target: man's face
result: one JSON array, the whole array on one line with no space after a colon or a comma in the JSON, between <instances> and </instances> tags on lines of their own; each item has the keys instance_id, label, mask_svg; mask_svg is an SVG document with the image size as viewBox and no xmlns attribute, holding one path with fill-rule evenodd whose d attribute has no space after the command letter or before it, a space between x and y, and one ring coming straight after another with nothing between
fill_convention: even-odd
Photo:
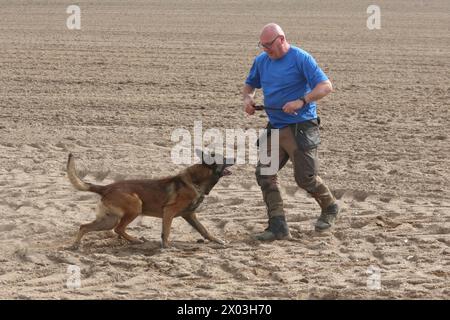
<instances>
[{"instance_id":1,"label":"man's face","mask_svg":"<svg viewBox=\"0 0 450 320\"><path fill-rule=\"evenodd\" d=\"M260 37L260 39L259 46L268 54L271 59L277 59L282 57L283 55L282 45L284 40L285 40L283 35L279 35L271 33L264 34L264 32Z\"/></svg>"}]
</instances>

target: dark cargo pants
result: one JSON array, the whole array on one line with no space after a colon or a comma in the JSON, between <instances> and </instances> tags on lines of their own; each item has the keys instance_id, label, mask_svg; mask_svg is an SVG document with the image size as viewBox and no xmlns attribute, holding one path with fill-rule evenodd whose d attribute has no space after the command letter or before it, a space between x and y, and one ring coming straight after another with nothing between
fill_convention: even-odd
<instances>
[{"instance_id":1,"label":"dark cargo pants","mask_svg":"<svg viewBox=\"0 0 450 320\"><path fill-rule=\"evenodd\" d=\"M272 146L270 137L268 137L267 144L268 155L271 155L271 149L278 146L279 158L279 166L278 171L282 169L290 158L293 164L295 181L299 187L307 191L318 203L322 210L335 203L336 200L328 188L317 174L318 168L318 154L317 147L320 141L319 132L319 126L316 119L306 122L288 126L279 130L279 141L278 145ZM258 184L261 188L264 200L266 204L269 218L277 216L284 216L283 202L278 185L277 174L269 175L262 175L260 170L264 167L270 167L270 164L263 164L259 161L256 168L256 177ZM264 142L260 137L259 145Z\"/></svg>"}]
</instances>

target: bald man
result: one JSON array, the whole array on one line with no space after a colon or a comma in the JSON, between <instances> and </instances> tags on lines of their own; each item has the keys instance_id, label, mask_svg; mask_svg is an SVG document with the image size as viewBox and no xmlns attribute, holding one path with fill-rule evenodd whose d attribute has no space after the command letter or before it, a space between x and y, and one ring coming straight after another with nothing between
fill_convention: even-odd
<instances>
[{"instance_id":1,"label":"bald man","mask_svg":"<svg viewBox=\"0 0 450 320\"><path fill-rule=\"evenodd\" d=\"M329 229L333 224L339 210L336 200L329 189L318 175L318 155L317 148L320 142L319 126L315 102L332 92L332 84L311 55L305 51L288 43L285 34L279 25L271 23L263 27L260 36L259 46L263 51L254 60L243 90L243 99L245 112L249 115L253 115L256 109L254 100L256 89L263 89L265 110L269 119L268 130L279 129L279 143L275 145L268 145L269 153L272 148L278 148L279 154L279 171L290 159L293 163L295 180L299 187L307 191L317 202L321 208L321 214L314 226L317 232ZM286 221L282 198L278 186L277 175L265 175L261 174L261 168L270 166L270 164L264 165L258 162L256 173L257 183L261 188L269 219L267 229L260 234L256 235L256 239L264 241L288 239L291 235Z\"/></svg>"}]
</instances>

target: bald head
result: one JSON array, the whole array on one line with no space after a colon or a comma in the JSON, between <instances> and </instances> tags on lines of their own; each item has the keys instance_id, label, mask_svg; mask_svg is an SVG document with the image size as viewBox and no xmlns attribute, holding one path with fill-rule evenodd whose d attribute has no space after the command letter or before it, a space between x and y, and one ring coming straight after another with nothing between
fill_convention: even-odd
<instances>
[{"instance_id":1,"label":"bald head","mask_svg":"<svg viewBox=\"0 0 450 320\"><path fill-rule=\"evenodd\" d=\"M268 23L270 24L265 25L262 30L260 36L260 47L268 54L271 59L278 59L284 56L289 50L290 46L286 39L285 34L281 27L277 24L273 23Z\"/></svg>"},{"instance_id":2,"label":"bald head","mask_svg":"<svg viewBox=\"0 0 450 320\"><path fill-rule=\"evenodd\" d=\"M282 35L285 36L285 34L281 27L277 24L273 23L268 23L270 24L265 25L262 30L261 33L261 37L265 36L274 37L278 35Z\"/></svg>"}]
</instances>

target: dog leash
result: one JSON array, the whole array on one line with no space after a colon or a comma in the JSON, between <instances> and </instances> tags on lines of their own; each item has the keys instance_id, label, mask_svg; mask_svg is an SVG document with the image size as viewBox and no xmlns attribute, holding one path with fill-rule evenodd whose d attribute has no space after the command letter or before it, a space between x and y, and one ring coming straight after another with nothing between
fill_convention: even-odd
<instances>
[{"instance_id":1,"label":"dog leash","mask_svg":"<svg viewBox=\"0 0 450 320\"><path fill-rule=\"evenodd\" d=\"M283 110L279 108L267 107L263 105L256 105L254 106L255 110L276 110L281 111Z\"/></svg>"},{"instance_id":2,"label":"dog leash","mask_svg":"<svg viewBox=\"0 0 450 320\"><path fill-rule=\"evenodd\" d=\"M270 110L279 111L283 111L283 110L279 108L267 107L263 105L256 105L254 106L255 110ZM294 112L294 115L297 115L297 112Z\"/></svg>"}]
</instances>

